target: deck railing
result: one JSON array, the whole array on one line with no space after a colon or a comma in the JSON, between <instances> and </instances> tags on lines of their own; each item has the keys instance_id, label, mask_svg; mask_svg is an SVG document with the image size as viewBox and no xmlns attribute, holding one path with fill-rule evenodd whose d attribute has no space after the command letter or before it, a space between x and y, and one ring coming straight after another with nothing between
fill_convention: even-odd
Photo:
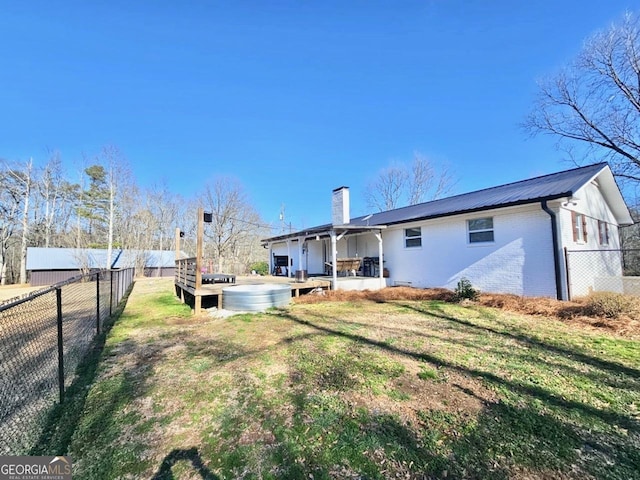
<instances>
[{"instance_id":1,"label":"deck railing","mask_svg":"<svg viewBox=\"0 0 640 480\"><path fill-rule=\"evenodd\" d=\"M183 285L191 289L196 289L196 257L189 257L191 258L180 259L176 260L175 279L175 283Z\"/></svg>"}]
</instances>

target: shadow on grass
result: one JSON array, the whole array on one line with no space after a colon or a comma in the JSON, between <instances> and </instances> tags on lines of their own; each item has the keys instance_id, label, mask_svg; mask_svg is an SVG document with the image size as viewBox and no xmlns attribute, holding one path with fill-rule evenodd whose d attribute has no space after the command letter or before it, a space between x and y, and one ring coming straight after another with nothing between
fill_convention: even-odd
<instances>
[{"instance_id":1,"label":"shadow on grass","mask_svg":"<svg viewBox=\"0 0 640 480\"><path fill-rule=\"evenodd\" d=\"M590 451L591 458L598 459L587 463L590 472L600 476L602 472L598 466L613 458L624 472L634 472L640 461L638 455L623 439L611 435L601 438L586 431L579 426L573 426L524 406L515 407L500 403L486 407L484 417L473 431L464 435L458 445L453 447L453 451L459 450L459 455L484 457L477 461L486 467L486 463L497 454L514 459L520 456L516 464L534 468L546 465L551 467L554 455L574 460L583 447ZM633 436L640 432L639 420L616 412L599 409L581 402L568 399L540 387L522 384L487 371L464 367L442 358L427 353L415 352L353 333L337 330L293 315L287 312L282 312L283 317L293 322L321 331L357 342L368 344L392 353L443 366L459 373L477 378L548 405L561 408L571 417L573 412L605 422L627 430ZM455 318L415 309L421 313L461 324L467 327L477 328L517 339L543 349L566 355L571 355L578 361L584 361L608 371L635 376L637 370L594 358L568 349L547 344L520 334L516 335L497 331ZM557 468L568 468L571 462L556 462ZM480 453L487 450L487 456ZM498 477L494 471L491 476ZM464 477L468 473L460 472Z\"/></svg>"},{"instance_id":2,"label":"shadow on grass","mask_svg":"<svg viewBox=\"0 0 640 480\"><path fill-rule=\"evenodd\" d=\"M164 458L159 469L152 478L152 480L172 480L176 478L173 473L172 469L177 462L184 461L190 462L193 469L204 480L219 480L219 477L215 475L204 465L197 448L194 447L189 449L178 449L174 450Z\"/></svg>"},{"instance_id":3,"label":"shadow on grass","mask_svg":"<svg viewBox=\"0 0 640 480\"><path fill-rule=\"evenodd\" d=\"M100 358L103 352L107 335L124 310L135 282L133 282L123 297L119 306L103 324L101 333L95 337L88 352L76 369L74 382L65 389L63 402L55 405L47 415L42 432L36 443L30 450L29 455L66 455L73 435L78 425L83 412L89 390L96 377Z\"/></svg>"},{"instance_id":4,"label":"shadow on grass","mask_svg":"<svg viewBox=\"0 0 640 480\"><path fill-rule=\"evenodd\" d=\"M549 344L520 333L515 334L480 325L445 314L439 305L435 305L432 309L427 310L408 304L399 303L403 307L409 309L426 316L438 318L470 328L506 337L553 353L572 357L574 359L588 364L597 368L617 374L622 373L636 379L640 379L640 370L617 363L599 359L583 353L556 345ZM435 310L440 313L434 313Z\"/></svg>"},{"instance_id":5,"label":"shadow on grass","mask_svg":"<svg viewBox=\"0 0 640 480\"><path fill-rule=\"evenodd\" d=\"M431 302L431 307L441 312L437 313L410 305L395 303L398 307L414 311L427 317L443 320L469 330L504 336L527 347L537 347L541 350L545 350L559 358L575 361L578 365L583 363L595 367L593 371L586 372L580 368L570 366L565 363L555 362L537 355L537 348L527 349L528 354L516 353L508 343L497 343L490 351L497 353L508 354L512 357L530 361L541 362L553 368L557 368L575 375L579 375L615 388L640 391L640 378L637 374L638 370L618 363L595 358L586 354L540 341L523 334L515 334L480 325L443 314L440 305ZM411 330L395 327L391 324L385 325L384 330L405 337L409 332L411 337L427 340L436 339L443 342L476 349L485 347L487 343L460 340L450 335L444 334L439 335L431 331L420 331L419 326ZM355 329L348 330L343 327L351 325L360 328L369 328L370 324L365 322L347 321L342 317L313 315L324 320L334 321L338 327L339 331L349 333ZM509 328L510 324L504 323L504 328ZM390 343L385 340L385 344Z\"/></svg>"},{"instance_id":6,"label":"shadow on grass","mask_svg":"<svg viewBox=\"0 0 640 480\"><path fill-rule=\"evenodd\" d=\"M366 343L391 352L434 364L443 366L462 373L486 380L497 385L501 385L512 391L540 399L549 404L568 409L575 409L609 423L615 424L621 427L640 431L640 425L638 421L627 416L598 409L582 403L562 398L540 387L525 385L503 378L493 373L476 369L463 367L428 353L420 353L393 346L386 342L374 340L360 335L331 329L294 316L283 312L283 316L293 322L305 325L309 327L360 342ZM454 321L464 323L468 323L454 318L442 317ZM607 367L612 368L611 362L603 362ZM583 357L592 358L581 354L576 354L577 358ZM620 366L623 370L627 367ZM592 359L595 363L598 359ZM471 322L469 326L474 326Z\"/></svg>"}]
</instances>

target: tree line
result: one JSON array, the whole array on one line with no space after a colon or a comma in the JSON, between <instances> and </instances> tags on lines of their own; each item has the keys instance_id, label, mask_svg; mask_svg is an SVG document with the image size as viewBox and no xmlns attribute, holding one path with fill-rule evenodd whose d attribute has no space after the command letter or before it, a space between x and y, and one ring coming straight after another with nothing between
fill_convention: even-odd
<instances>
[{"instance_id":1,"label":"tree line","mask_svg":"<svg viewBox=\"0 0 640 480\"><path fill-rule=\"evenodd\" d=\"M260 240L271 233L251 203L239 181L222 177L212 179L192 198L187 199L174 193L163 182L144 189L138 186L123 154L115 145L104 146L96 155L85 155L75 170L66 169L59 151L50 152L46 161L40 164L31 159L25 161L0 159L0 284L27 283L26 256L28 247L68 247L83 253L92 248L107 249L106 268L112 264L116 249L137 251L135 268L142 273L150 250L175 250L175 229L179 229L185 234L180 248L188 257L195 254L196 215L199 205L212 214L212 223L205 225L205 259L212 268L237 274L246 272L252 263L266 259L266 251L260 245ZM82 266L83 258L77 259Z\"/></svg>"}]
</instances>

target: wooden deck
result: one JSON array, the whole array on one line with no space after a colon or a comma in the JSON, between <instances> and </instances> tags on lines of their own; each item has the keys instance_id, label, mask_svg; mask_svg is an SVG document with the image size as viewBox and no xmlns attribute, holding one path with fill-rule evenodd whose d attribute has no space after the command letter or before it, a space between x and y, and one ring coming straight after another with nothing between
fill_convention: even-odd
<instances>
[{"instance_id":1,"label":"wooden deck","mask_svg":"<svg viewBox=\"0 0 640 480\"><path fill-rule=\"evenodd\" d=\"M292 296L297 298L301 294L308 293L314 289L319 288L327 290L331 288L331 280L324 278L310 278L303 282L298 282L293 278L278 276L236 276L236 283L224 283L204 284L198 289L192 287L181 281L176 277L175 283L176 293L184 303L190 301L185 294L186 293L194 298L194 313L199 315L203 299L208 304L212 304L218 308L222 308L223 288L229 287L235 285L268 284L288 284L291 286Z\"/></svg>"}]
</instances>

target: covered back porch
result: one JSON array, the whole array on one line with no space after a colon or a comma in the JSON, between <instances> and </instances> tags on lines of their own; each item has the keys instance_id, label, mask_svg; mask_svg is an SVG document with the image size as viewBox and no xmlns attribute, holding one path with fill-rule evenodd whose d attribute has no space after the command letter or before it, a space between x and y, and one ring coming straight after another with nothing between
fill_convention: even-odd
<instances>
[{"instance_id":1,"label":"covered back porch","mask_svg":"<svg viewBox=\"0 0 640 480\"><path fill-rule=\"evenodd\" d=\"M326 225L312 229L271 238L264 242L263 246L269 249L270 271L272 275L293 278L301 282L310 277L331 279L332 289L354 290L379 289L386 286L387 271L384 265L384 249L382 235L383 226Z\"/></svg>"}]
</instances>

